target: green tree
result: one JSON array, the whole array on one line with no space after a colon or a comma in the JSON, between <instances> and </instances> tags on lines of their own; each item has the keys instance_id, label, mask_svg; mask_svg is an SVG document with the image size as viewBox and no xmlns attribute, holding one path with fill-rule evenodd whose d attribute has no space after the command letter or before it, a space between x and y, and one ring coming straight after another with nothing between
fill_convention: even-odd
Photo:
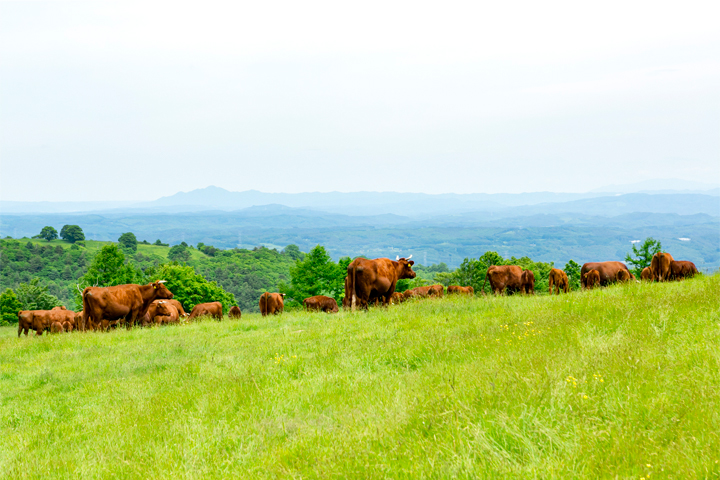
<instances>
[{"instance_id":1,"label":"green tree","mask_svg":"<svg viewBox=\"0 0 720 480\"><path fill-rule=\"evenodd\" d=\"M60 235L62 239L72 243L85 240L85 236L81 228L77 225L64 225L61 230Z\"/></svg>"},{"instance_id":2,"label":"green tree","mask_svg":"<svg viewBox=\"0 0 720 480\"><path fill-rule=\"evenodd\" d=\"M186 245L179 244L181 245L176 245L171 248L168 253L168 259L172 261L181 262L187 262L191 260L191 255Z\"/></svg>"},{"instance_id":3,"label":"green tree","mask_svg":"<svg viewBox=\"0 0 720 480\"><path fill-rule=\"evenodd\" d=\"M54 227L50 226L45 226L38 235L37 235L32 238L38 238L50 241L54 240L58 238L58 232Z\"/></svg>"},{"instance_id":4,"label":"green tree","mask_svg":"<svg viewBox=\"0 0 720 480\"><path fill-rule=\"evenodd\" d=\"M22 305L15 294L12 289L8 288L0 295L0 325L12 325L18 322L17 313L22 309Z\"/></svg>"},{"instance_id":5,"label":"green tree","mask_svg":"<svg viewBox=\"0 0 720 480\"><path fill-rule=\"evenodd\" d=\"M224 314L232 306L237 304L234 295L226 291L214 281L210 282L204 277L196 272L192 266L175 263L164 264L154 268L149 268L147 272L151 275L153 280L166 280L165 286L174 294L173 298L181 302L184 308L189 312L196 304L217 301L222 302Z\"/></svg>"},{"instance_id":6,"label":"green tree","mask_svg":"<svg viewBox=\"0 0 720 480\"><path fill-rule=\"evenodd\" d=\"M564 271L568 276L569 286L571 290L576 290L580 288L581 284L581 266L577 263L571 259L567 262L565 266Z\"/></svg>"},{"instance_id":7,"label":"green tree","mask_svg":"<svg viewBox=\"0 0 720 480\"><path fill-rule=\"evenodd\" d=\"M632 253L627 253L625 260L628 264L634 267L629 269L637 277L639 277L643 269L651 265L652 257L657 253L661 252L662 247L660 242L651 237L647 237L639 248L637 248L635 243L632 244Z\"/></svg>"},{"instance_id":8,"label":"green tree","mask_svg":"<svg viewBox=\"0 0 720 480\"><path fill-rule=\"evenodd\" d=\"M292 244L285 246L282 252L283 254L288 256L294 260L298 260L302 261L304 257L304 253L300 251L299 246Z\"/></svg>"},{"instance_id":9,"label":"green tree","mask_svg":"<svg viewBox=\"0 0 720 480\"><path fill-rule=\"evenodd\" d=\"M82 303L80 291L86 287L91 286L99 286L103 287L134 283L135 284L143 284L148 282L148 278L141 270L130 263L125 263L125 257L123 253L116 244L110 244L103 247L93 259L87 271L79 280L75 294L76 303L81 309Z\"/></svg>"},{"instance_id":10,"label":"green tree","mask_svg":"<svg viewBox=\"0 0 720 480\"><path fill-rule=\"evenodd\" d=\"M57 297L48 293L48 287L40 284L40 278L34 278L28 283L21 283L16 289L17 300L21 303L22 310L47 310L61 304Z\"/></svg>"},{"instance_id":11,"label":"green tree","mask_svg":"<svg viewBox=\"0 0 720 480\"><path fill-rule=\"evenodd\" d=\"M127 254L133 254L137 252L137 244L138 244L136 236L132 232L122 233L118 240L118 243L123 252Z\"/></svg>"},{"instance_id":12,"label":"green tree","mask_svg":"<svg viewBox=\"0 0 720 480\"><path fill-rule=\"evenodd\" d=\"M334 263L323 246L318 245L305 255L303 260L296 260L296 265L290 268L290 274L291 280L290 285L283 283L278 286L281 293L286 293L288 297L288 306L301 305L305 298L317 295L326 295L340 301L344 293L344 284L349 258L342 259L339 264Z\"/></svg>"}]
</instances>

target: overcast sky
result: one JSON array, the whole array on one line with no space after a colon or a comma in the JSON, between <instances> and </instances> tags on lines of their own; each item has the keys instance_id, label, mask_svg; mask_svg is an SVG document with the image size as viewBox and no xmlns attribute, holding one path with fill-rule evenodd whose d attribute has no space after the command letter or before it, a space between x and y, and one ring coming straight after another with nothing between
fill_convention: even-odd
<instances>
[{"instance_id":1,"label":"overcast sky","mask_svg":"<svg viewBox=\"0 0 720 480\"><path fill-rule=\"evenodd\" d=\"M343 191L383 191L445 193L552 191L581 192L605 185L670 177L710 183L720 183L720 30L714 2L431 2L169 2L123 2L0 2L0 199L21 201L144 200L213 185L236 191L255 189L268 192Z\"/></svg>"}]
</instances>

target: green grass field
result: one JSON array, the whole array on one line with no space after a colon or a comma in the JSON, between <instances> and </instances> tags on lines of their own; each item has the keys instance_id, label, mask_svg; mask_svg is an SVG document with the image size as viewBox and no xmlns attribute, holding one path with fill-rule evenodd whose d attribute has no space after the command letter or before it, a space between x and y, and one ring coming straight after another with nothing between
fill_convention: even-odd
<instances>
[{"instance_id":1,"label":"green grass field","mask_svg":"<svg viewBox=\"0 0 720 480\"><path fill-rule=\"evenodd\" d=\"M555 297L450 298L412 303L367 313L313 314L294 312L270 319L248 314L241 320L100 333L79 333L18 339L16 329L0 328L0 478L34 478L492 478L716 478L720 470L720 274L677 283L628 285Z\"/></svg>"}]
</instances>

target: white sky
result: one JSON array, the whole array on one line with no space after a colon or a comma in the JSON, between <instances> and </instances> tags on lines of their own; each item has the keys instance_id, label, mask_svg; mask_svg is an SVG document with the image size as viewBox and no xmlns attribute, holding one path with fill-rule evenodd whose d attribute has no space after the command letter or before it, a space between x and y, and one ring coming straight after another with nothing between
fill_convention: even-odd
<instances>
[{"instance_id":1,"label":"white sky","mask_svg":"<svg viewBox=\"0 0 720 480\"><path fill-rule=\"evenodd\" d=\"M617 2L306 2L0 2L0 199L21 201L144 200L212 185L238 191L253 189L270 192L337 191L361 190L442 193L550 191L582 192L605 185L665 177L720 184L720 9L715 2L627 2Z\"/></svg>"}]
</instances>

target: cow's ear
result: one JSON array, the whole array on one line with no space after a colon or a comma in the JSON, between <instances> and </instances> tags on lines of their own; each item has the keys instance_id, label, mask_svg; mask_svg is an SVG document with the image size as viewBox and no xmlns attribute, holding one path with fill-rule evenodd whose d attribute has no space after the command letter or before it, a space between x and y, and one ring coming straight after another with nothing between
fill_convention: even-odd
<instances>
[{"instance_id":1,"label":"cow's ear","mask_svg":"<svg viewBox=\"0 0 720 480\"><path fill-rule=\"evenodd\" d=\"M414 265L415 262L411 260L412 261L407 262L409 263L407 264L411 266Z\"/></svg>"}]
</instances>

